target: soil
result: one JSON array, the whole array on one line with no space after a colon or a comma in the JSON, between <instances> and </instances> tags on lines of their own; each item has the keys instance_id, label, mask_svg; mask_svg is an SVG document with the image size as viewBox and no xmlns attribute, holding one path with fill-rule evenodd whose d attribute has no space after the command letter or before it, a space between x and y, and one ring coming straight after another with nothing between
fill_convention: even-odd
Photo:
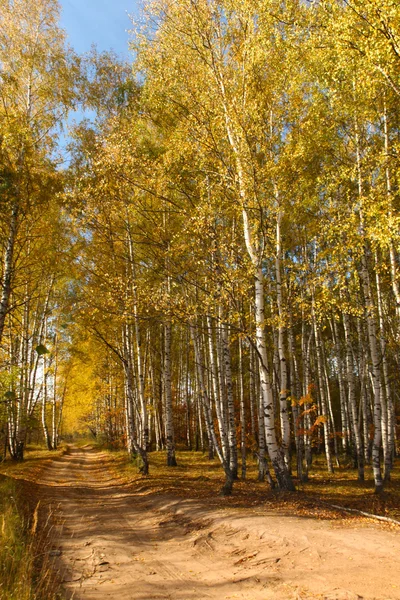
<instances>
[{"instance_id":1,"label":"soil","mask_svg":"<svg viewBox=\"0 0 400 600\"><path fill-rule=\"evenodd\" d=\"M137 483L126 483L114 470L108 454L89 447L73 450L46 465L41 476L42 508L50 506L55 517L54 544L50 552L60 573L64 595L67 600L167 600L237 599L248 600L303 600L314 599L337 600L400 600L400 530L362 519L349 523L283 514L268 507L217 509L202 501L143 490Z\"/></svg>"}]
</instances>

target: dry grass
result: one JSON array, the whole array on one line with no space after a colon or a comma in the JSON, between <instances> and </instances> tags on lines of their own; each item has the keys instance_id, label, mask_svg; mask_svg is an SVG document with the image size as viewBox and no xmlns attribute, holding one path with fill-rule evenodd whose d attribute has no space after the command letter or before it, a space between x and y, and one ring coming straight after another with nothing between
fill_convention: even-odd
<instances>
[{"instance_id":1,"label":"dry grass","mask_svg":"<svg viewBox=\"0 0 400 600\"><path fill-rule=\"evenodd\" d=\"M41 515L42 524L39 524L39 502L35 483L43 467L48 461L62 453L63 449L51 453L35 446L26 453L26 459L21 463L16 463L10 460L4 461L0 467L0 600L55 600L59 597L57 575L50 552L52 546L51 531L51 515Z\"/></svg>"},{"instance_id":2,"label":"dry grass","mask_svg":"<svg viewBox=\"0 0 400 600\"><path fill-rule=\"evenodd\" d=\"M47 528L38 529L38 504L32 512L32 496L27 497L23 486L10 478L3 478L0 482L0 596L0 600L56 600L58 584L49 552L50 542Z\"/></svg>"},{"instance_id":3,"label":"dry grass","mask_svg":"<svg viewBox=\"0 0 400 600\"><path fill-rule=\"evenodd\" d=\"M0 462L0 473L17 479L25 479L35 481L39 478L41 471L46 463L66 453L67 447L62 445L56 451L50 451L41 446L35 445L29 445L24 454L24 460L20 462L12 460L8 455L5 461Z\"/></svg>"}]
</instances>

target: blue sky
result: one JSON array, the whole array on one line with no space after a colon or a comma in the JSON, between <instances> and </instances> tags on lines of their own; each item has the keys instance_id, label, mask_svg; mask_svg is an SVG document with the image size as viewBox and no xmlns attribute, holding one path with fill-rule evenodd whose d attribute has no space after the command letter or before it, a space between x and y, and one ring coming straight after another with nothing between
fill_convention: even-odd
<instances>
[{"instance_id":1,"label":"blue sky","mask_svg":"<svg viewBox=\"0 0 400 600\"><path fill-rule=\"evenodd\" d=\"M96 44L99 50L114 50L124 58L130 58L128 46L129 35L126 31L132 28L128 13L136 19L140 13L139 0L59 0L62 8L61 24L68 34L69 43L78 54L90 50L91 44Z\"/></svg>"},{"instance_id":2,"label":"blue sky","mask_svg":"<svg viewBox=\"0 0 400 600\"><path fill-rule=\"evenodd\" d=\"M136 19L140 17L140 6L141 0L59 0L62 10L60 23L68 35L68 42L78 54L88 52L94 43L100 51L113 50L124 59L133 60L128 46L129 36L128 30L133 27L129 15ZM94 113L90 111L83 111L78 109L67 119L70 125L85 118L94 119ZM68 128L60 134L59 142L61 151L64 158L64 162L68 162L66 146L69 140Z\"/></svg>"}]
</instances>

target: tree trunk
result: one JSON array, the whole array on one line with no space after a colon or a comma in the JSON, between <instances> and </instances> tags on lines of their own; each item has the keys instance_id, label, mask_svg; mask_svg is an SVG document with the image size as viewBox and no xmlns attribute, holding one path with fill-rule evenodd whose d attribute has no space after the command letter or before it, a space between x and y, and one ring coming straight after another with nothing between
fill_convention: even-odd
<instances>
[{"instance_id":1,"label":"tree trunk","mask_svg":"<svg viewBox=\"0 0 400 600\"><path fill-rule=\"evenodd\" d=\"M232 493L233 483L234 480L230 468L228 461L224 457L216 436L212 414L211 404L205 384L204 369L204 365L202 356L199 345L199 339L197 327L191 323L190 328L195 355L196 370L199 386L200 396L202 400L202 404L207 428L209 434L209 438L212 442L218 457L224 470L226 479L223 487L221 491L222 495L229 495Z\"/></svg>"},{"instance_id":2,"label":"tree trunk","mask_svg":"<svg viewBox=\"0 0 400 600\"><path fill-rule=\"evenodd\" d=\"M19 211L19 204L18 200L15 200L12 206L9 231L4 257L3 274L2 286L0 302L0 345L2 341L6 316L8 311L12 286L12 281L14 266L14 250L18 223Z\"/></svg>"},{"instance_id":3,"label":"tree trunk","mask_svg":"<svg viewBox=\"0 0 400 600\"><path fill-rule=\"evenodd\" d=\"M375 269L377 296L377 303L379 324L380 342L384 386L381 387L382 391L382 419L383 450L384 458L384 475L385 481L389 480L392 467L392 459L394 452L394 441L395 419L393 402L389 377L389 373L386 348L386 335L384 323L381 290L380 279L378 270L379 268L378 256L376 252L375 257Z\"/></svg>"},{"instance_id":4,"label":"tree trunk","mask_svg":"<svg viewBox=\"0 0 400 600\"><path fill-rule=\"evenodd\" d=\"M229 342L229 326L225 323L221 324L222 330L222 342L225 372L225 383L227 399L228 417L228 433L229 453L230 471L233 479L238 479L238 458L237 447L236 426L235 411L232 380L231 365L231 356Z\"/></svg>"},{"instance_id":5,"label":"tree trunk","mask_svg":"<svg viewBox=\"0 0 400 600\"><path fill-rule=\"evenodd\" d=\"M323 418L324 440L325 451L328 473L334 473L333 469L329 437L330 437L329 419L323 374L322 353L319 330L315 313L314 306L312 308L312 315L314 331L315 348L316 352L318 377L321 408L321 414Z\"/></svg>"},{"instance_id":6,"label":"tree trunk","mask_svg":"<svg viewBox=\"0 0 400 600\"><path fill-rule=\"evenodd\" d=\"M246 417L245 410L244 387L243 360L243 355L242 340L243 339L239 338L239 375L239 387L240 409L241 436L240 440L241 450L241 476L242 480L246 480L246 472L247 468L246 461Z\"/></svg>"},{"instance_id":7,"label":"tree trunk","mask_svg":"<svg viewBox=\"0 0 400 600\"><path fill-rule=\"evenodd\" d=\"M225 422L223 417L222 406L222 400L219 395L220 389L221 389L218 383L218 379L217 370L218 368L215 355L213 339L213 330L211 317L207 315L207 328L208 346L209 354L210 372L214 402L215 406L218 426L221 442L221 448L225 460L229 461L229 452L228 435Z\"/></svg>"},{"instance_id":8,"label":"tree trunk","mask_svg":"<svg viewBox=\"0 0 400 600\"><path fill-rule=\"evenodd\" d=\"M174 428L173 424L172 401L171 372L171 323L167 322L164 326L164 381L165 403L165 425L166 435L167 457L167 466L173 467L177 466L175 454Z\"/></svg>"},{"instance_id":9,"label":"tree trunk","mask_svg":"<svg viewBox=\"0 0 400 600\"><path fill-rule=\"evenodd\" d=\"M349 316L345 313L343 313L343 323L345 336L346 350L346 362L348 393L348 400L350 416L350 421L354 442L356 458L357 458L358 478L360 481L364 481L364 461L363 450L356 404L355 394L354 371L353 353L350 336L350 329Z\"/></svg>"},{"instance_id":10,"label":"tree trunk","mask_svg":"<svg viewBox=\"0 0 400 600\"><path fill-rule=\"evenodd\" d=\"M282 215L279 210L277 218L276 231L276 251L275 266L277 297L277 303L279 324L278 331L278 348L280 371L280 381L279 398L280 412L282 448L286 464L289 471L291 470L290 457L290 426L288 414L287 391L287 365L284 346L284 331L282 301L281 264L281 257L282 253L281 242L281 221Z\"/></svg>"},{"instance_id":11,"label":"tree trunk","mask_svg":"<svg viewBox=\"0 0 400 600\"><path fill-rule=\"evenodd\" d=\"M277 442L275 428L275 419L273 403L273 397L269 375L267 354L266 349L264 327L265 322L264 309L264 294L263 275L261 266L256 270L255 289L256 343L257 352L259 357L260 383L263 404L265 431L265 438L269 456L280 488L293 491L295 489L291 475L284 459L283 453Z\"/></svg>"}]
</instances>

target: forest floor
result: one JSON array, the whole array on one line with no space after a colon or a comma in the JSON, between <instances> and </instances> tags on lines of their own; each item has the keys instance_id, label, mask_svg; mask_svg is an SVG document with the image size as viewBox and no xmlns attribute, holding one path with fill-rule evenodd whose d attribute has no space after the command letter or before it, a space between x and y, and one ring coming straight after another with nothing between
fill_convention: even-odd
<instances>
[{"instance_id":1,"label":"forest floor","mask_svg":"<svg viewBox=\"0 0 400 600\"><path fill-rule=\"evenodd\" d=\"M135 467L120 454L102 451L91 446L74 447L54 460L45 460L40 468L17 470L11 473L16 478L29 479L33 495L41 499L42 519L49 513L53 522L52 536L49 552L54 558L54 568L59 570L64 597L68 600L100 600L115 597L119 600L199 600L203 599L290 600L326 599L333 600L400 600L400 527L331 509L320 501L371 510L397 517L398 482L394 481L381 499L373 498L369 483L350 486L350 479L342 474L343 481L331 489L329 480L318 477L310 487L295 494L277 495L268 491L266 485L253 482L238 482L231 498L220 498L217 493L221 483L221 474L217 464L198 457L193 465L193 453L179 453L179 467L167 470L160 461L166 457L152 454L152 476L144 478L135 474Z\"/></svg>"}]
</instances>

